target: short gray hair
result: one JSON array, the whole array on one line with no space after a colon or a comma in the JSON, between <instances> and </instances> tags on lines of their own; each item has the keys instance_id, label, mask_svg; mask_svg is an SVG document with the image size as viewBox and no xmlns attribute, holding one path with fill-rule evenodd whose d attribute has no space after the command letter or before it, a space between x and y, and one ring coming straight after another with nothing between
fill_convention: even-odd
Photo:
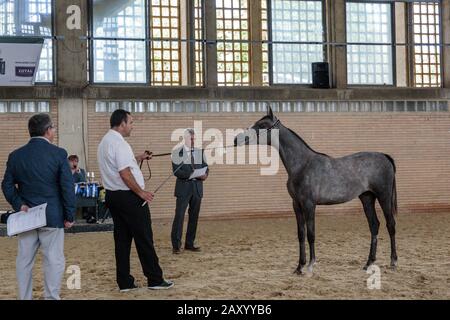
<instances>
[{"instance_id":1,"label":"short gray hair","mask_svg":"<svg viewBox=\"0 0 450 320\"><path fill-rule=\"evenodd\" d=\"M29 133L31 137L42 136L44 136L47 129L53 126L50 116L47 114L41 113L39 114L34 115L29 119L28 123L28 127Z\"/></svg>"},{"instance_id":2,"label":"short gray hair","mask_svg":"<svg viewBox=\"0 0 450 320\"><path fill-rule=\"evenodd\" d=\"M190 128L186 128L188 129L185 129L184 134L185 136L189 134L190 136L195 135L195 133L194 129Z\"/></svg>"}]
</instances>

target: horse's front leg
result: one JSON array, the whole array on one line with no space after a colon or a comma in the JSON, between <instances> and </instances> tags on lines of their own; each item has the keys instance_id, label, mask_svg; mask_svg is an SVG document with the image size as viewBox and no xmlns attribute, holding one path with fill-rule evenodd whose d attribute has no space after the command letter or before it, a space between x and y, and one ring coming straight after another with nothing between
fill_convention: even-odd
<instances>
[{"instance_id":1,"label":"horse's front leg","mask_svg":"<svg viewBox=\"0 0 450 320\"><path fill-rule=\"evenodd\" d=\"M311 274L313 271L313 267L316 261L315 254L315 204L309 202L301 206L303 212L305 217L307 230L307 236L310 252L310 261L308 265L308 270Z\"/></svg>"},{"instance_id":2,"label":"horse's front leg","mask_svg":"<svg viewBox=\"0 0 450 320\"><path fill-rule=\"evenodd\" d=\"M298 274L302 274L302 270L306 263L305 240L305 220L299 204L294 200L293 205L296 217L297 223L298 236L299 244L299 262L297 267L294 273Z\"/></svg>"}]
</instances>

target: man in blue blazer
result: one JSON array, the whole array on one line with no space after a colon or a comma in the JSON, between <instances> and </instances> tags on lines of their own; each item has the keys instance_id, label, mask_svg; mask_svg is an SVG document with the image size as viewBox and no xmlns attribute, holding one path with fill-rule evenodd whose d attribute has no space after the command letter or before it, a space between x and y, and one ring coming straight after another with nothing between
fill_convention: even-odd
<instances>
[{"instance_id":1,"label":"man in blue blazer","mask_svg":"<svg viewBox=\"0 0 450 320\"><path fill-rule=\"evenodd\" d=\"M56 133L56 129L51 120L50 116L46 114L36 114L29 119L28 128L31 139L27 144L12 152L9 156L7 166L2 184L2 190L6 199L12 206L14 210L27 212L29 208L46 203L46 217L47 223L45 227L18 234L18 251L16 263L16 269L19 292L19 299L32 299L32 271L36 254L39 246L43 252L45 284L45 299L60 299L59 295L62 277L65 269L64 246L64 228L69 228L73 225L76 203L73 180L67 159L67 151L52 144Z\"/></svg>"}]
</instances>

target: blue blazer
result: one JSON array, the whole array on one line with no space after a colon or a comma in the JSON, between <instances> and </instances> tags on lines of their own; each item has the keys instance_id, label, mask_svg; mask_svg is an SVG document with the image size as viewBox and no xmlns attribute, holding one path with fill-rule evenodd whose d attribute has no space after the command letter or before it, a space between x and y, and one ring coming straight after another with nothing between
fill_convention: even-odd
<instances>
[{"instance_id":1,"label":"blue blazer","mask_svg":"<svg viewBox=\"0 0 450 320\"><path fill-rule=\"evenodd\" d=\"M73 222L76 209L76 199L72 174L67 159L67 152L63 149L56 146L41 138L32 138L26 145L12 152L9 156L7 166L2 184L2 190L6 199L12 206L15 211L20 211L20 206L25 205L33 207L47 202L46 216L47 220L47 227L58 228L64 228L64 220Z\"/></svg>"}]
</instances>

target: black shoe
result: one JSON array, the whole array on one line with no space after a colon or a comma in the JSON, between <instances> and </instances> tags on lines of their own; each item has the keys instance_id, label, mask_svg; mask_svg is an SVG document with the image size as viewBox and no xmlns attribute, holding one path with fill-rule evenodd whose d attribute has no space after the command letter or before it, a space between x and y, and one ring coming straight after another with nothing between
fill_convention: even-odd
<instances>
[{"instance_id":1,"label":"black shoe","mask_svg":"<svg viewBox=\"0 0 450 320\"><path fill-rule=\"evenodd\" d=\"M201 251L200 247L190 246L189 247L187 246L186 245L185 250L196 252L197 252Z\"/></svg>"},{"instance_id":2,"label":"black shoe","mask_svg":"<svg viewBox=\"0 0 450 320\"><path fill-rule=\"evenodd\" d=\"M118 290L122 293L132 291L138 289L138 288L135 284L131 284L133 285L127 288L124 288Z\"/></svg>"},{"instance_id":3,"label":"black shoe","mask_svg":"<svg viewBox=\"0 0 450 320\"><path fill-rule=\"evenodd\" d=\"M172 253L175 254L181 254L181 250L178 248L173 248Z\"/></svg>"},{"instance_id":4,"label":"black shoe","mask_svg":"<svg viewBox=\"0 0 450 320\"><path fill-rule=\"evenodd\" d=\"M167 280L163 280L163 282L157 285L148 286L149 289L154 290L163 290L168 289L174 286L174 283L171 281Z\"/></svg>"},{"instance_id":5,"label":"black shoe","mask_svg":"<svg viewBox=\"0 0 450 320\"><path fill-rule=\"evenodd\" d=\"M91 216L92 217L90 217L85 221L89 224L93 224L97 223L97 222L96 218Z\"/></svg>"}]
</instances>

